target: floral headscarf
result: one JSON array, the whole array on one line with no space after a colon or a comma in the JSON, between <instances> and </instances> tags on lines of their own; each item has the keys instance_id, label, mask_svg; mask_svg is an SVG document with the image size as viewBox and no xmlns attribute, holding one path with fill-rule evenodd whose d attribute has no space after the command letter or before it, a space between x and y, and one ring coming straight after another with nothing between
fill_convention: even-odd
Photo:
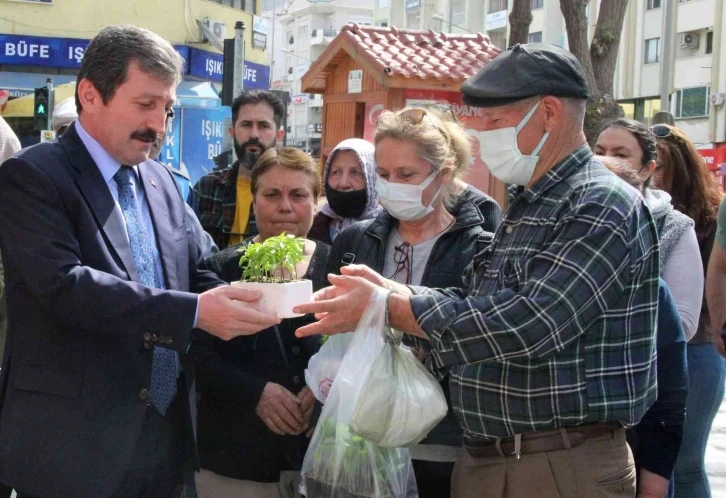
<instances>
[{"instance_id":1,"label":"floral headscarf","mask_svg":"<svg viewBox=\"0 0 726 498\"><path fill-rule=\"evenodd\" d=\"M366 180L367 200L366 206L362 214L356 218L344 218L334 212L327 202L323 207L321 211L325 215L340 221L334 229L333 239L337 236L340 232L359 221L374 218L378 215L381 209L378 203L378 195L376 189L376 171L374 155L375 149L374 145L363 139L354 138L342 141L333 149L326 162L324 173L324 184L327 185L331 164L337 152L343 150L351 150L355 152L359 161L363 168Z\"/></svg>"}]
</instances>

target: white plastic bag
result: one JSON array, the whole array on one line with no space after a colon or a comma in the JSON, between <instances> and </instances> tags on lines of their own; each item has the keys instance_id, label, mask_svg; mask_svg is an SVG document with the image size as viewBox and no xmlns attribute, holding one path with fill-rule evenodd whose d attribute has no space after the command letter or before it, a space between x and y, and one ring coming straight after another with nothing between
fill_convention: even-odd
<instances>
[{"instance_id":1,"label":"white plastic bag","mask_svg":"<svg viewBox=\"0 0 726 498\"><path fill-rule=\"evenodd\" d=\"M386 329L386 344L375 360L363 383L363 387L350 421L350 428L352 432L380 445L390 447L401 447L420 442L446 415L449 409L441 386L426 368L414 355L408 347L401 344L403 334L397 331Z\"/></svg>"},{"instance_id":2,"label":"white plastic bag","mask_svg":"<svg viewBox=\"0 0 726 498\"><path fill-rule=\"evenodd\" d=\"M319 351L310 358L305 374L306 383L318 401L325 404L342 361L348 349L354 333L350 332L349 333L339 334L328 338Z\"/></svg>"},{"instance_id":3,"label":"white plastic bag","mask_svg":"<svg viewBox=\"0 0 726 498\"><path fill-rule=\"evenodd\" d=\"M349 425L352 413L361 395L363 383L375 360L386 345L383 332L387 291L380 290L373 295L367 309L350 339L350 343L342 360L316 427L302 465L300 491L306 498L418 498L418 492L408 449L382 447L350 432Z\"/></svg>"}]
</instances>

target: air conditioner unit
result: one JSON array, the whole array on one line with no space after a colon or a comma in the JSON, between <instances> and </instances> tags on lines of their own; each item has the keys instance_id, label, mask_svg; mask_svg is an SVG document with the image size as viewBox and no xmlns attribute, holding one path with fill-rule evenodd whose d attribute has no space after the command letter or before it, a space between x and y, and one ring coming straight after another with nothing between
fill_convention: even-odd
<instances>
[{"instance_id":1,"label":"air conditioner unit","mask_svg":"<svg viewBox=\"0 0 726 498\"><path fill-rule=\"evenodd\" d=\"M723 105L726 101L726 94L722 93L715 93L710 96L710 104L713 106L719 106Z\"/></svg>"},{"instance_id":2,"label":"air conditioner unit","mask_svg":"<svg viewBox=\"0 0 726 498\"><path fill-rule=\"evenodd\" d=\"M681 34L681 42L680 44L682 48L686 48L694 50L699 47L699 34L694 32L687 32Z\"/></svg>"},{"instance_id":3,"label":"air conditioner unit","mask_svg":"<svg viewBox=\"0 0 726 498\"><path fill-rule=\"evenodd\" d=\"M204 21L204 23L212 32L218 38L222 40L226 39L226 26L224 22L216 20L211 19L207 17Z\"/></svg>"}]
</instances>

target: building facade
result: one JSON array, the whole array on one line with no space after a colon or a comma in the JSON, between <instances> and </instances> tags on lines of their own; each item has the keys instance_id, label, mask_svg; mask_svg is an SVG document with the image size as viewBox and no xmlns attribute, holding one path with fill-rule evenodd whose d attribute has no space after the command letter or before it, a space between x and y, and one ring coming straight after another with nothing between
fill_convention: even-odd
<instances>
[{"instance_id":1,"label":"building facade","mask_svg":"<svg viewBox=\"0 0 726 498\"><path fill-rule=\"evenodd\" d=\"M676 118L677 126L685 130L695 143L704 148L716 147L726 142L726 36L721 35L726 18L723 0L630 0L627 9L616 68L614 94L622 105L627 116L646 122L661 108L661 78L668 82L666 91L670 96L668 108ZM457 33L470 31L487 33L499 48L506 48L509 34L508 18L512 7L512 0L376 0L374 22L379 25L393 25L410 29L430 29ZM550 43L568 47L566 29L558 0L531 0L533 20L530 26L529 41ZM596 25L600 1L589 2L586 9L591 37ZM664 22L666 2L671 2L672 13L669 22ZM674 56L663 58L666 48ZM722 162L726 163L726 152Z\"/></svg>"},{"instance_id":2,"label":"building facade","mask_svg":"<svg viewBox=\"0 0 726 498\"><path fill-rule=\"evenodd\" d=\"M322 131L322 113L323 101L321 95L302 93L301 88L301 78L338 33L341 27L349 23L357 23L361 25L371 25L373 21L373 5L375 0L279 0L268 0L267 5L276 11L275 48L272 55L273 63L273 74L277 75L275 88L289 92L291 97L291 102L288 108L287 132L287 144L307 150L315 156L319 156Z\"/></svg>"}]
</instances>

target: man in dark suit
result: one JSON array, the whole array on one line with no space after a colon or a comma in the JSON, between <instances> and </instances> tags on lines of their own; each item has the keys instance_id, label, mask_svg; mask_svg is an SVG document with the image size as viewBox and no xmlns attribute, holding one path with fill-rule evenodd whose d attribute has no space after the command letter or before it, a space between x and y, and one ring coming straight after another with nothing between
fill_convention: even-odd
<instances>
[{"instance_id":1,"label":"man in dark suit","mask_svg":"<svg viewBox=\"0 0 726 498\"><path fill-rule=\"evenodd\" d=\"M6 270L9 328L0 384L0 481L14 487L21 497L178 497L192 466L197 466L193 430L193 370L185 355L194 326L226 340L238 335L255 333L280 321L255 309L258 296L225 285L203 267L199 246L187 225L185 208L168 169L146 158L174 101L176 86L181 76L182 60L169 43L147 30L128 25L106 27L89 43L79 75L75 98L80 117L56 143L38 145L5 162L0 170L0 239Z\"/></svg>"}]
</instances>

